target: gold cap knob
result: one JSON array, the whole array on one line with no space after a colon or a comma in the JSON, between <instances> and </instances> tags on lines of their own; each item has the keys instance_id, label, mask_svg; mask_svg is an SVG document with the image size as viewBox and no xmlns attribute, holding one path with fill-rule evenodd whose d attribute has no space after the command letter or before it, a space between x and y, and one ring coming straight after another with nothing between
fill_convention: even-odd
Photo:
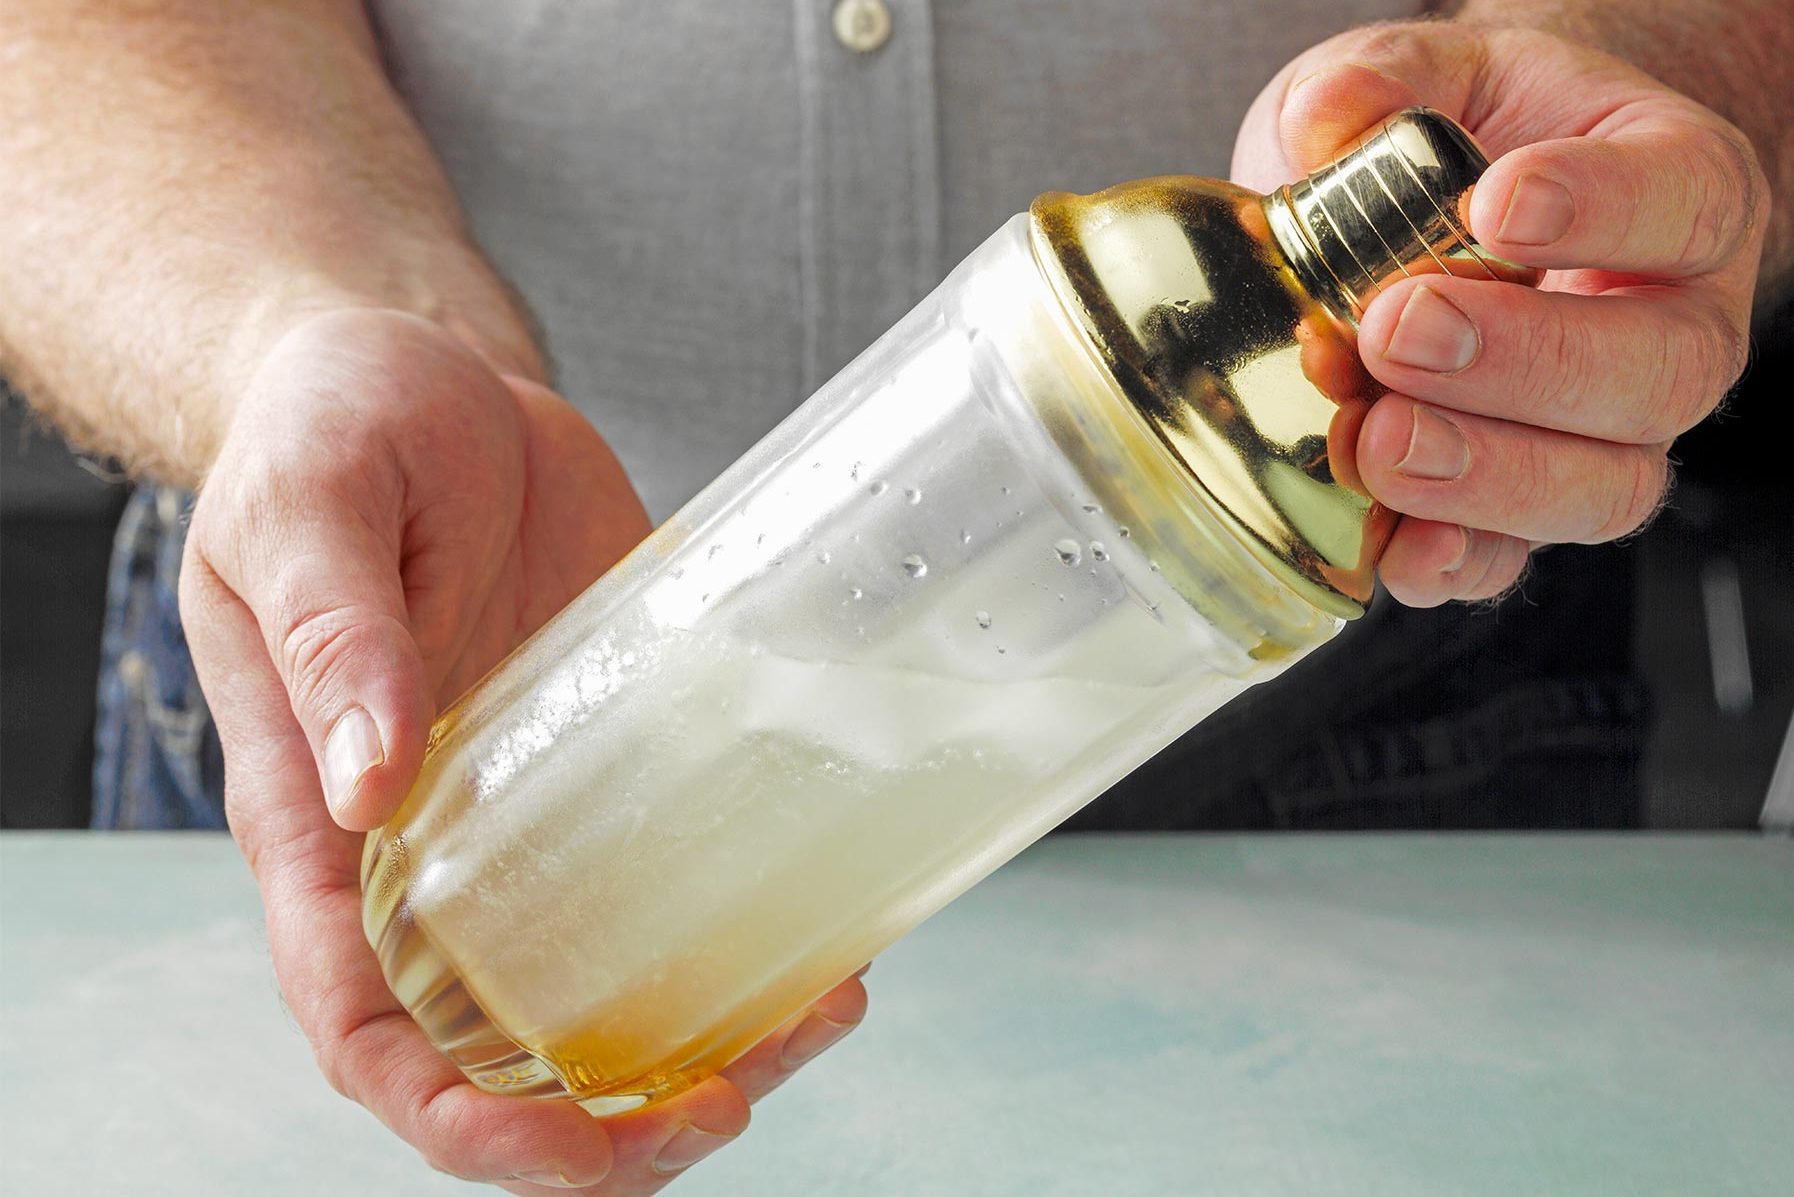
<instances>
[{"instance_id":1,"label":"gold cap knob","mask_svg":"<svg viewBox=\"0 0 1794 1197\"><path fill-rule=\"evenodd\" d=\"M1354 321L1385 284L1413 274L1440 273L1534 284L1539 272L1498 259L1479 246L1470 233L1465 209L1471 189L1489 164L1484 154L1463 127L1433 109L1414 107L1398 113L1367 134L1334 161L1281 193L1310 248L1347 297Z\"/></svg>"},{"instance_id":2,"label":"gold cap knob","mask_svg":"<svg viewBox=\"0 0 1794 1197\"><path fill-rule=\"evenodd\" d=\"M1030 208L1036 257L1067 311L1083 330L1121 392L1248 551L1321 609L1348 618L1361 614L1373 591L1375 564L1398 518L1365 493L1354 462L1357 428L1381 390L1358 362L1356 320L1381 287L1404 275L1442 272L1529 284L1538 274L1494 257L1474 242L1463 214L1468 193L1488 163L1468 133L1437 111L1412 107L1393 116L1312 176L1268 198L1225 182L1187 177L1148 178L1085 197L1053 192L1039 197Z\"/></svg>"}]
</instances>

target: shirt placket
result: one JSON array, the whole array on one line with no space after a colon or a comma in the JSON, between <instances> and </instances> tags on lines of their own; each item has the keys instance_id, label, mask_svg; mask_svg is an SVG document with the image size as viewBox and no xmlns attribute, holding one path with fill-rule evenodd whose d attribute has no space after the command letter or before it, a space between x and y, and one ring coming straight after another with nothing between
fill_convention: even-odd
<instances>
[{"instance_id":1,"label":"shirt placket","mask_svg":"<svg viewBox=\"0 0 1794 1197\"><path fill-rule=\"evenodd\" d=\"M804 310L803 385L809 394L887 328L935 284L940 276L940 204L932 15L929 0L794 0L801 129L799 213L801 290Z\"/></svg>"}]
</instances>

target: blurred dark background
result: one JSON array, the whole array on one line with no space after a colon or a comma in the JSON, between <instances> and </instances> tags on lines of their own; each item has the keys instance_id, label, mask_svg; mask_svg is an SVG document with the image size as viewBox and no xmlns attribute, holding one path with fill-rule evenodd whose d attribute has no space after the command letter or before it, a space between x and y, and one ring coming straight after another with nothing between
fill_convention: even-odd
<instances>
[{"instance_id":1,"label":"blurred dark background","mask_svg":"<svg viewBox=\"0 0 1794 1197\"><path fill-rule=\"evenodd\" d=\"M1385 600L1325 652L1379 655L1376 684L1328 685L1335 672L1318 659L1233 704L1080 815L1073 826L1754 828L1794 709L1794 482L1784 381L1794 374L1794 303L1760 327L1751 368L1724 409L1677 444L1678 482L1669 506L1647 531L1619 546L1559 546L1542 554L1524 591L1494 609L1457 606L1413 613ZM94 694L111 538L127 489L104 465L79 460L8 391L0 437L0 824L8 828L85 826L89 814Z\"/></svg>"}]
</instances>

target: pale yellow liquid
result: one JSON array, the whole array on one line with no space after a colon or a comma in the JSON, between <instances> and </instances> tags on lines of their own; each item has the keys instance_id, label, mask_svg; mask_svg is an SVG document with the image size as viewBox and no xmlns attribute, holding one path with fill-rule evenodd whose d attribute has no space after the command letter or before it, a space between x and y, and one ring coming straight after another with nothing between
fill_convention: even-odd
<instances>
[{"instance_id":1,"label":"pale yellow liquid","mask_svg":"<svg viewBox=\"0 0 1794 1197\"><path fill-rule=\"evenodd\" d=\"M998 686L896 670L795 661L740 646L686 637L655 663L666 698L563 764L589 794L613 796L551 845L527 835L467 866L411 878L409 952L466 961L460 978L488 1016L577 1095L670 1093L716 1071L1039 833L1064 812L1043 803L1043 786L1081 798L1104 762L1088 759L1089 730L1128 716L1191 722L1244 686L1230 677L1143 687L1065 678L1037 678ZM490 917L540 885L555 894L552 907L521 928ZM1146 611L1120 612L1102 653L1123 651L1127 623L1164 631ZM445 1017L466 1018L459 1004L438 1002Z\"/></svg>"}]
</instances>

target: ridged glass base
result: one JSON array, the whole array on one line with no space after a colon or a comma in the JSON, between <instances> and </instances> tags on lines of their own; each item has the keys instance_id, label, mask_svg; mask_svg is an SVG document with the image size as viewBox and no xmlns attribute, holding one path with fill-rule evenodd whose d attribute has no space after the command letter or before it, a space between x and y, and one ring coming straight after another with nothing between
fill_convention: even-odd
<instances>
[{"instance_id":1,"label":"ridged glass base","mask_svg":"<svg viewBox=\"0 0 1794 1197\"><path fill-rule=\"evenodd\" d=\"M404 899L409 878L409 860L403 838L377 832L369 837L363 860L364 929L394 993L435 1046L476 1085L489 1092L530 1097L576 1098L547 1065L510 1039L496 1027L412 914ZM598 1098L604 1101L626 1100L640 1106L647 1097L636 1095L626 1098Z\"/></svg>"}]
</instances>

